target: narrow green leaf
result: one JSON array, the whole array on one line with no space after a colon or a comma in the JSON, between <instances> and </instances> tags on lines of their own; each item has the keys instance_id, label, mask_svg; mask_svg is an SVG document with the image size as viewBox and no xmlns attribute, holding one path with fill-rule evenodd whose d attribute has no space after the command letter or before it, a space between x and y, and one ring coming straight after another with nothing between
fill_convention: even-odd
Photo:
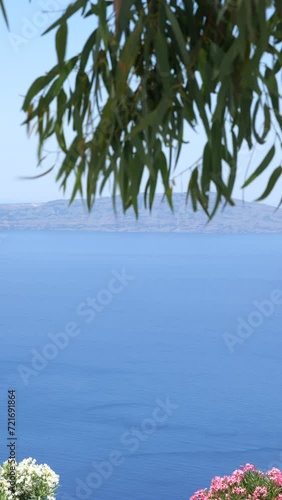
<instances>
[{"instance_id":1,"label":"narrow green leaf","mask_svg":"<svg viewBox=\"0 0 282 500\"><path fill-rule=\"evenodd\" d=\"M215 120L212 125L212 129L211 130L209 139L210 143L210 150L212 170L214 172L216 179L222 180L222 146L221 142L222 136L222 124L219 120Z\"/></svg>"},{"instance_id":2,"label":"narrow green leaf","mask_svg":"<svg viewBox=\"0 0 282 500\"><path fill-rule=\"evenodd\" d=\"M209 136L210 130L210 126L209 122L205 108L205 104L203 96L202 89L200 89L197 81L195 77L192 81L192 78L189 83L189 91L191 89L194 100L197 107L206 132L207 136Z\"/></svg>"},{"instance_id":3,"label":"narrow green leaf","mask_svg":"<svg viewBox=\"0 0 282 500\"><path fill-rule=\"evenodd\" d=\"M258 99L255 106L253 116L253 131L255 138L259 144L264 144L265 142L266 137L268 134L270 130L271 124L271 119L269 107L268 107L265 103L263 108L264 112L264 121L263 130L261 135L259 135L259 133L256 129L256 124L257 114L259 110L260 101L260 97ZM260 122L261 124L261 120L260 118Z\"/></svg>"},{"instance_id":4,"label":"narrow green leaf","mask_svg":"<svg viewBox=\"0 0 282 500\"><path fill-rule=\"evenodd\" d=\"M72 70L73 70L78 59L78 56L76 56L65 62L64 63L59 76L58 77L53 83L44 97L45 105L49 105L57 96L65 81L68 77Z\"/></svg>"},{"instance_id":5,"label":"narrow green leaf","mask_svg":"<svg viewBox=\"0 0 282 500\"><path fill-rule=\"evenodd\" d=\"M88 3L88 0L77 0L69 5L66 9L63 15L58 19L50 26L48 28L42 35L45 35L56 27L59 26L72 16L79 10L82 8L84 9Z\"/></svg>"},{"instance_id":6,"label":"narrow green leaf","mask_svg":"<svg viewBox=\"0 0 282 500\"><path fill-rule=\"evenodd\" d=\"M46 84L46 78L45 76L41 76L35 80L29 89L25 97L23 105L23 110L28 112L28 108L33 98L42 90L43 90Z\"/></svg>"},{"instance_id":7,"label":"narrow green leaf","mask_svg":"<svg viewBox=\"0 0 282 500\"><path fill-rule=\"evenodd\" d=\"M96 42L97 32L97 28L95 31L91 33L84 46L80 56L80 71L84 71L88 61L89 56Z\"/></svg>"},{"instance_id":8,"label":"narrow green leaf","mask_svg":"<svg viewBox=\"0 0 282 500\"><path fill-rule=\"evenodd\" d=\"M165 8L167 17L171 24L173 32L177 41L183 63L187 66L191 65L190 64L190 58L189 53L187 49L183 33L179 25L177 18L171 10L167 3Z\"/></svg>"},{"instance_id":9,"label":"narrow green leaf","mask_svg":"<svg viewBox=\"0 0 282 500\"><path fill-rule=\"evenodd\" d=\"M103 174L103 177L102 182L100 186L99 192L100 196L103 192L104 188L106 184L109 179L110 175L113 173L113 169L111 164Z\"/></svg>"},{"instance_id":10,"label":"narrow green leaf","mask_svg":"<svg viewBox=\"0 0 282 500\"><path fill-rule=\"evenodd\" d=\"M130 71L136 59L138 53L140 49L139 44L140 40L140 36L143 28L143 18L141 17L137 23L135 28L131 34L127 38L121 53L115 77L115 82L116 92L118 95L124 93L126 86L126 82Z\"/></svg>"},{"instance_id":11,"label":"narrow green leaf","mask_svg":"<svg viewBox=\"0 0 282 500\"><path fill-rule=\"evenodd\" d=\"M46 171L38 175L32 176L20 176L19 178L22 180L33 180L41 178L45 176L51 172L54 169L55 165L54 165Z\"/></svg>"},{"instance_id":12,"label":"narrow green leaf","mask_svg":"<svg viewBox=\"0 0 282 500\"><path fill-rule=\"evenodd\" d=\"M152 210L155 193L157 182L158 175L155 175L155 177L151 177L150 187L149 198L149 205L150 211Z\"/></svg>"},{"instance_id":13,"label":"narrow green leaf","mask_svg":"<svg viewBox=\"0 0 282 500\"><path fill-rule=\"evenodd\" d=\"M83 173L85 169L85 158L82 158L82 159L79 165L78 165L75 182L74 186L69 203L69 207L72 204L78 192L79 192L81 196L83 195L83 191L81 179Z\"/></svg>"},{"instance_id":14,"label":"narrow green leaf","mask_svg":"<svg viewBox=\"0 0 282 500\"><path fill-rule=\"evenodd\" d=\"M107 16L107 6L105 0L101 0L103 1L98 1L99 12L98 17L99 21L99 25L98 29L99 31L105 47L107 51L110 39L110 34Z\"/></svg>"},{"instance_id":15,"label":"narrow green leaf","mask_svg":"<svg viewBox=\"0 0 282 500\"><path fill-rule=\"evenodd\" d=\"M24 111L28 111L28 108L32 100L39 92L47 87L55 77L59 75L61 69L59 65L57 64L45 75L38 78L33 82L28 91L25 97L22 109ZM73 57L64 63L64 70L65 78L63 78L63 82L78 61L78 55Z\"/></svg>"},{"instance_id":16,"label":"narrow green leaf","mask_svg":"<svg viewBox=\"0 0 282 500\"><path fill-rule=\"evenodd\" d=\"M241 42L240 36L239 38L235 38L232 44L227 52L226 52L220 65L219 74L219 80L222 81L226 76L229 77L231 72L232 72L233 68L234 61L238 54L240 54L241 50L240 46Z\"/></svg>"},{"instance_id":17,"label":"narrow green leaf","mask_svg":"<svg viewBox=\"0 0 282 500\"><path fill-rule=\"evenodd\" d=\"M125 140L127 140L134 136L145 129L149 127L152 127L158 125L162 120L164 115L169 108L170 104L169 100L165 98L159 104L155 110L150 113L149 113L142 118L140 122L136 125L128 135Z\"/></svg>"},{"instance_id":18,"label":"narrow green leaf","mask_svg":"<svg viewBox=\"0 0 282 500\"><path fill-rule=\"evenodd\" d=\"M64 174L64 181L62 182L65 182L73 170L76 164L79 157L78 148L78 139L76 136L73 141L67 150L67 152L64 159L62 163L59 171L57 175L56 180L59 180Z\"/></svg>"},{"instance_id":19,"label":"narrow green leaf","mask_svg":"<svg viewBox=\"0 0 282 500\"><path fill-rule=\"evenodd\" d=\"M58 94L57 99L57 123L60 125L62 121L62 119L65 113L67 105L67 96L63 88L62 87Z\"/></svg>"},{"instance_id":20,"label":"narrow green leaf","mask_svg":"<svg viewBox=\"0 0 282 500\"><path fill-rule=\"evenodd\" d=\"M58 61L59 65L62 66L63 65L66 52L66 48L68 31L67 23L65 20L59 27L56 34L56 49Z\"/></svg>"},{"instance_id":21,"label":"narrow green leaf","mask_svg":"<svg viewBox=\"0 0 282 500\"><path fill-rule=\"evenodd\" d=\"M268 167L274 156L275 152L275 145L273 145L263 160L252 175L251 175L243 185L242 188L244 188L246 187L252 182Z\"/></svg>"},{"instance_id":22,"label":"narrow green leaf","mask_svg":"<svg viewBox=\"0 0 282 500\"><path fill-rule=\"evenodd\" d=\"M193 211L196 212L197 210L197 192L199 188L198 187L198 168L196 167L193 171L191 175L186 196L186 203L188 202L189 196L190 194L192 203Z\"/></svg>"},{"instance_id":23,"label":"narrow green leaf","mask_svg":"<svg viewBox=\"0 0 282 500\"><path fill-rule=\"evenodd\" d=\"M264 124L263 139L265 139L269 132L271 127L271 118L269 106L268 107L265 103L264 108Z\"/></svg>"},{"instance_id":24,"label":"narrow green leaf","mask_svg":"<svg viewBox=\"0 0 282 500\"><path fill-rule=\"evenodd\" d=\"M5 22L8 28L9 28L9 24L7 15L4 3L4 0L0 0L0 8L2 12Z\"/></svg>"},{"instance_id":25,"label":"narrow green leaf","mask_svg":"<svg viewBox=\"0 0 282 500\"><path fill-rule=\"evenodd\" d=\"M166 196L170 206L172 209L171 198L168 194L170 191L169 173L167 164L167 160L165 154L161 151L157 159L157 165L159 170L161 174L163 184Z\"/></svg>"},{"instance_id":26,"label":"narrow green leaf","mask_svg":"<svg viewBox=\"0 0 282 500\"><path fill-rule=\"evenodd\" d=\"M203 193L205 193L209 192L211 179L210 178L210 173L212 169L211 158L210 144L211 143L207 142L204 148L203 158L203 162L201 176L201 188Z\"/></svg>"},{"instance_id":27,"label":"narrow green leaf","mask_svg":"<svg viewBox=\"0 0 282 500\"><path fill-rule=\"evenodd\" d=\"M167 95L171 94L171 77L170 75L171 71L171 67L169 63L168 43L164 35L159 30L156 34L155 46L157 61L159 68L162 80L162 84L164 88Z\"/></svg>"},{"instance_id":28,"label":"narrow green leaf","mask_svg":"<svg viewBox=\"0 0 282 500\"><path fill-rule=\"evenodd\" d=\"M277 14L281 19L282 17L282 4L281 0L275 0L275 9L277 13Z\"/></svg>"},{"instance_id":29,"label":"narrow green leaf","mask_svg":"<svg viewBox=\"0 0 282 500\"><path fill-rule=\"evenodd\" d=\"M279 99L281 98L278 88L276 76L275 77L274 71L267 67L265 71L265 82L268 88L269 93L271 100L274 112L279 115L280 111Z\"/></svg>"},{"instance_id":30,"label":"narrow green leaf","mask_svg":"<svg viewBox=\"0 0 282 500\"><path fill-rule=\"evenodd\" d=\"M228 203L232 206L236 205L235 204L230 195L230 188L227 186L225 184L222 178L213 174L211 174L211 179L214 183L216 187L217 191L220 196L221 199L222 195Z\"/></svg>"},{"instance_id":31,"label":"narrow green leaf","mask_svg":"<svg viewBox=\"0 0 282 500\"><path fill-rule=\"evenodd\" d=\"M209 215L209 218L211 221L216 212L220 204L221 200L221 195L219 191L217 190L216 198L212 211ZM234 203L233 204L234 206Z\"/></svg>"},{"instance_id":32,"label":"narrow green leaf","mask_svg":"<svg viewBox=\"0 0 282 500\"><path fill-rule=\"evenodd\" d=\"M146 184L144 192L144 205L147 210L147 196L148 190L150 186L150 178L149 178Z\"/></svg>"},{"instance_id":33,"label":"narrow green leaf","mask_svg":"<svg viewBox=\"0 0 282 500\"><path fill-rule=\"evenodd\" d=\"M154 169L154 165L152 155L147 153L144 147L144 143L143 142L138 134L135 134L131 139L130 141L126 141L126 145L129 142L134 146L136 147L137 155L140 159L144 165L148 166L149 169L151 174L153 173Z\"/></svg>"},{"instance_id":34,"label":"narrow green leaf","mask_svg":"<svg viewBox=\"0 0 282 500\"><path fill-rule=\"evenodd\" d=\"M62 126L61 128L57 122L55 125L55 132L58 143L60 147L64 153L67 153L66 140L65 142L64 131L63 133Z\"/></svg>"},{"instance_id":35,"label":"narrow green leaf","mask_svg":"<svg viewBox=\"0 0 282 500\"><path fill-rule=\"evenodd\" d=\"M233 154L229 154L229 152L225 150L227 158L223 156L225 160L228 164L230 168L227 187L228 197L230 198L232 194L235 182L236 177L237 165L237 156L238 158L237 149L237 139L235 134L233 130L232 133Z\"/></svg>"},{"instance_id":36,"label":"narrow green leaf","mask_svg":"<svg viewBox=\"0 0 282 500\"><path fill-rule=\"evenodd\" d=\"M266 188L262 195L255 201L260 201L266 198L270 195L282 172L282 167L280 166L275 169L270 178Z\"/></svg>"},{"instance_id":37,"label":"narrow green leaf","mask_svg":"<svg viewBox=\"0 0 282 500\"><path fill-rule=\"evenodd\" d=\"M93 183L92 180L92 170L90 169L88 169L87 182L87 197L86 199L87 203L87 207L90 213L91 210L92 204Z\"/></svg>"}]
</instances>

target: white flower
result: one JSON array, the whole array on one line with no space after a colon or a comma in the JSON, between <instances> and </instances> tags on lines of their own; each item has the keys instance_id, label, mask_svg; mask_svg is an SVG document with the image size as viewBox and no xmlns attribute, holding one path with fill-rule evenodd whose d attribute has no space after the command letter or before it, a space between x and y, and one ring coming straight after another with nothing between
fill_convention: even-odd
<instances>
[{"instance_id":1,"label":"white flower","mask_svg":"<svg viewBox=\"0 0 282 500\"><path fill-rule=\"evenodd\" d=\"M15 482L13 485L13 473L11 465L9 461L4 462L2 466L0 466L0 500L29 500L32 498L43 500L55 500L56 491L59 485L59 476L46 464L41 465L37 464L35 459L28 458L18 463L14 463L15 473Z\"/></svg>"}]
</instances>

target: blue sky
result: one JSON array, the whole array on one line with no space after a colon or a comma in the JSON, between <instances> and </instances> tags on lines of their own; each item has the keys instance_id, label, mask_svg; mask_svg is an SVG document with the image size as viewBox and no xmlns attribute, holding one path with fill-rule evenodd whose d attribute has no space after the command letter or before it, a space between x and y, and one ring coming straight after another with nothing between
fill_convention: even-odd
<instances>
[{"instance_id":1,"label":"blue sky","mask_svg":"<svg viewBox=\"0 0 282 500\"><path fill-rule=\"evenodd\" d=\"M49 70L56 62L56 58L54 42L54 31L43 38L41 34L57 16L71 2L64 0L22 0L16 5L6 1L8 15L10 23L10 33L6 28L2 18L0 18L0 42L2 49L2 71L0 101L2 121L1 134L0 203L11 202L38 202L61 198L63 194L55 182L55 172L39 180L25 181L21 180L20 176L29 176L38 174L36 152L36 137L28 138L25 127L20 125L24 119L24 114L20 111L23 98L29 86L35 78ZM196 134L187 131L189 143L183 147L182 154L176 174L188 167L201 155L205 137L201 128ZM90 23L82 21L78 15L72 22L69 28L69 39L68 51L71 55L82 45L91 29ZM241 153L238 179L234 192L235 197L242 198L241 188L250 156L246 146ZM262 193L271 171L270 169L256 184L245 191L244 199L252 201ZM250 170L258 165L260 160L264 157L271 144L267 144L256 149L253 155ZM188 172L177 178L176 191L186 190ZM277 190L265 203L276 205L281 199ZM273 169L279 165L277 157L272 165ZM51 156L46 165L46 169L52 161ZM160 184L158 192L163 192ZM65 197L69 197L71 192L67 192Z\"/></svg>"}]
</instances>

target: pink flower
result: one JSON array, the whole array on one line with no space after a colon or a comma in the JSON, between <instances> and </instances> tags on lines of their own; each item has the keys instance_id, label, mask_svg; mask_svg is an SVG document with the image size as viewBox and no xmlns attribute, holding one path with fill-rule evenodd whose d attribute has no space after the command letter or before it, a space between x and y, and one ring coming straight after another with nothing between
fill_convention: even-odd
<instances>
[{"instance_id":1,"label":"pink flower","mask_svg":"<svg viewBox=\"0 0 282 500\"><path fill-rule=\"evenodd\" d=\"M241 487L237 487L239 486L232 488L232 494L243 495L247 496L247 492L245 488Z\"/></svg>"},{"instance_id":2,"label":"pink flower","mask_svg":"<svg viewBox=\"0 0 282 500\"><path fill-rule=\"evenodd\" d=\"M266 498L267 496L267 488L265 487L261 487L259 486L255 488L254 495L254 499Z\"/></svg>"},{"instance_id":3,"label":"pink flower","mask_svg":"<svg viewBox=\"0 0 282 500\"><path fill-rule=\"evenodd\" d=\"M276 468L272 468L271 470L266 472L266 475L275 482L277 486L282 486L282 474L280 470Z\"/></svg>"},{"instance_id":4,"label":"pink flower","mask_svg":"<svg viewBox=\"0 0 282 500\"><path fill-rule=\"evenodd\" d=\"M233 472L229 480L229 484L237 484L241 482L244 476L244 474L243 470L239 470L239 469Z\"/></svg>"},{"instance_id":5,"label":"pink flower","mask_svg":"<svg viewBox=\"0 0 282 500\"><path fill-rule=\"evenodd\" d=\"M247 463L247 464L237 469L229 476L226 475L222 477L216 476L212 479L211 484L209 489L202 490L198 490L190 500L234 500L235 498L239 500L282 500L282 471L276 468L273 468L265 473L259 470L257 470L255 465ZM256 487L256 484L262 485Z\"/></svg>"},{"instance_id":6,"label":"pink flower","mask_svg":"<svg viewBox=\"0 0 282 500\"><path fill-rule=\"evenodd\" d=\"M207 496L207 490L203 489L199 489L201 490L196 491L194 495L189 499L191 500L206 500Z\"/></svg>"},{"instance_id":7,"label":"pink flower","mask_svg":"<svg viewBox=\"0 0 282 500\"><path fill-rule=\"evenodd\" d=\"M226 483L225 479L218 476L217 476L212 480L210 490L211 492L215 493L226 490L228 489L228 485Z\"/></svg>"},{"instance_id":8,"label":"pink flower","mask_svg":"<svg viewBox=\"0 0 282 500\"><path fill-rule=\"evenodd\" d=\"M256 471L256 466L252 464L247 463L245 466L243 466L241 465L240 467L243 472Z\"/></svg>"}]
</instances>

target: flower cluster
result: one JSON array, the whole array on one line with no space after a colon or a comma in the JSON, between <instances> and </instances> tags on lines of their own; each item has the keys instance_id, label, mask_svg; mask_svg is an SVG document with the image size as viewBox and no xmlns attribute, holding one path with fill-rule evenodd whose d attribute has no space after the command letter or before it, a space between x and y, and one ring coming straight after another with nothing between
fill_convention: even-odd
<instances>
[{"instance_id":1,"label":"flower cluster","mask_svg":"<svg viewBox=\"0 0 282 500\"><path fill-rule=\"evenodd\" d=\"M10 461L6 461L0 468L0 500L29 500L35 498L38 500L55 500L56 491L59 485L59 476L46 464L41 465L37 464L35 459L27 458L20 462L12 465ZM11 481L11 477L13 477L13 481Z\"/></svg>"},{"instance_id":2,"label":"flower cluster","mask_svg":"<svg viewBox=\"0 0 282 500\"><path fill-rule=\"evenodd\" d=\"M230 476L217 476L213 478L209 489L202 489L197 491L189 500L265 500L282 500L282 473L278 468L273 468L265 473L259 470L252 464L246 464L233 472Z\"/></svg>"}]
</instances>

